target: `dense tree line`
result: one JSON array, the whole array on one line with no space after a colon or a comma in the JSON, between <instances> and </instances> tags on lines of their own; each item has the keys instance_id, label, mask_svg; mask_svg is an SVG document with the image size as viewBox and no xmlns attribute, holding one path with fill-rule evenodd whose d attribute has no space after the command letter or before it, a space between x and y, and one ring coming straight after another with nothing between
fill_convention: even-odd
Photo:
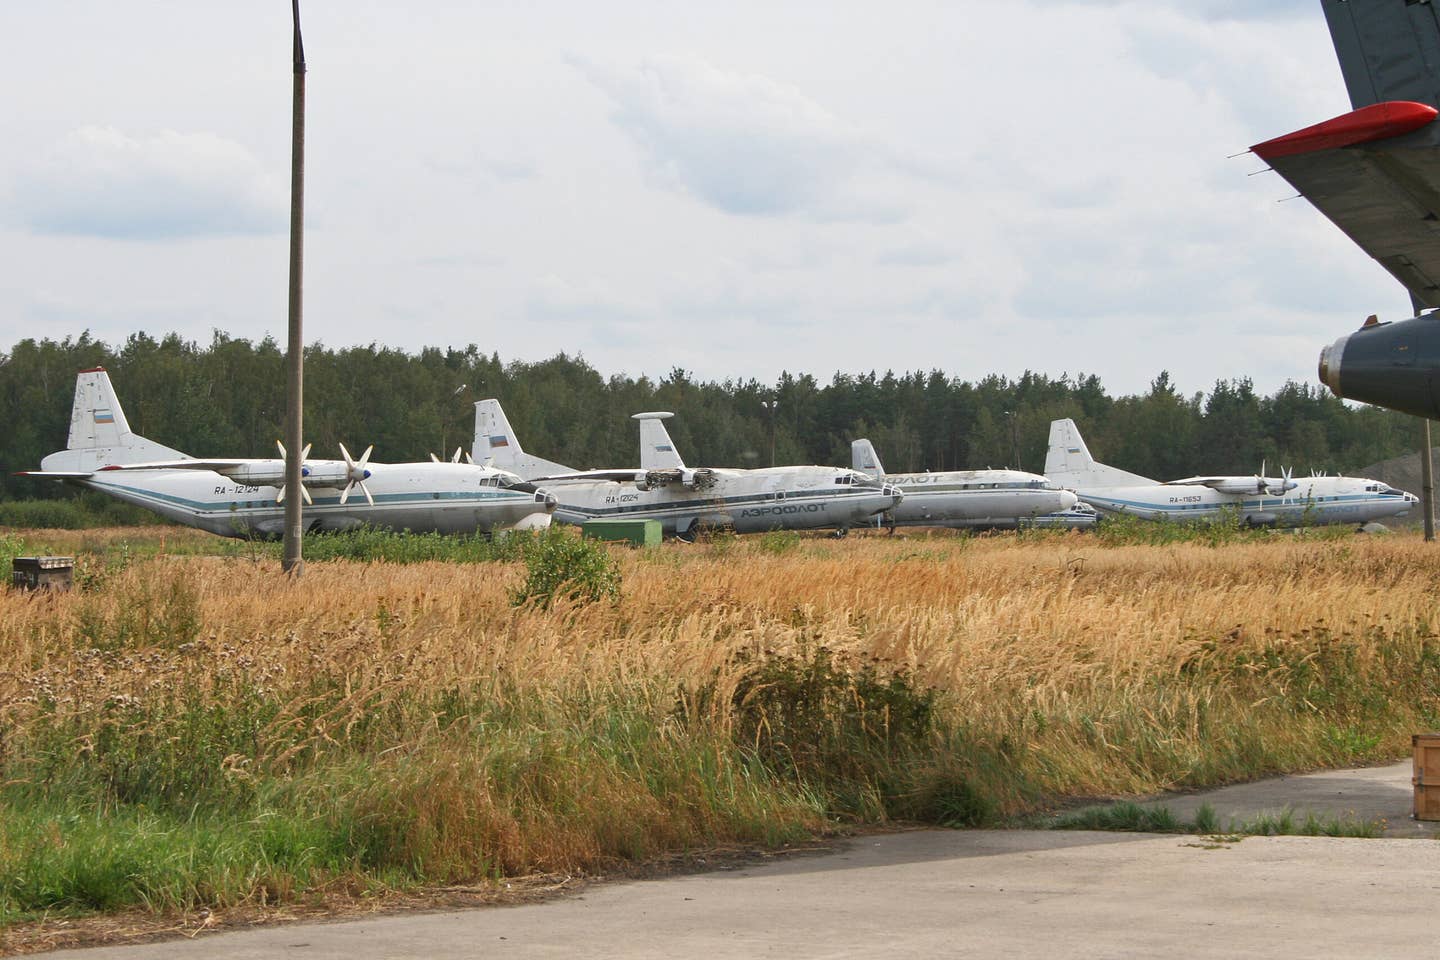
<instances>
[{"instance_id":1,"label":"dense tree line","mask_svg":"<svg viewBox=\"0 0 1440 960\"><path fill-rule=\"evenodd\" d=\"M628 414L661 408L678 414L668 426L687 462L695 465L758 466L774 462L849 464L851 438L869 436L891 472L1011 465L1041 471L1051 418L1074 417L1098 460L1161 480L1200 473L1252 473L1262 466L1348 472L1419 447L1418 421L1376 408L1351 409L1317 385L1288 383L1270 396L1258 395L1249 379L1221 380L1207 394L1182 395L1162 371L1143 395L1111 397L1095 376L990 376L972 384L940 372L836 374L824 385L811 375L784 373L774 385L749 379L700 383L678 368L661 379L603 376L578 357L506 363L477 349L425 349L417 355L374 345L337 349L313 345L306 352L306 432L317 457L337 457L341 440L357 452L373 442L377 462L412 460L471 444L474 400L500 398L527 451L576 467L631 466L637 461L638 431ZM217 333L206 347L171 335L159 340L138 333L116 348L88 337L21 341L0 357L0 495L9 498L60 495L60 487L12 476L66 444L76 371L99 365L109 370L132 430L195 456L272 456L283 431L285 384L283 350L270 338L256 343Z\"/></svg>"}]
</instances>

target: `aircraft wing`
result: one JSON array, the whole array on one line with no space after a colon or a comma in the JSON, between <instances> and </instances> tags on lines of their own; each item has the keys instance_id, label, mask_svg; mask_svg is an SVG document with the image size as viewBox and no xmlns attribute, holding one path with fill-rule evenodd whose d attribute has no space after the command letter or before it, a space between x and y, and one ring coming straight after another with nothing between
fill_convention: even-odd
<instances>
[{"instance_id":1,"label":"aircraft wing","mask_svg":"<svg viewBox=\"0 0 1440 960\"><path fill-rule=\"evenodd\" d=\"M602 469L586 471L580 471L528 478L527 482L532 483L571 481L584 480L604 480L620 482L634 482L638 476L643 476L646 472L637 468L629 469Z\"/></svg>"},{"instance_id":2,"label":"aircraft wing","mask_svg":"<svg viewBox=\"0 0 1440 960\"><path fill-rule=\"evenodd\" d=\"M1417 308L1440 306L1440 151L1440 125L1433 122L1440 104L1440 14L1434 3L1411 0L1322 0L1322 5L1353 112L1251 148L1302 195L1408 289Z\"/></svg>"},{"instance_id":3,"label":"aircraft wing","mask_svg":"<svg viewBox=\"0 0 1440 960\"><path fill-rule=\"evenodd\" d=\"M250 459L208 460L196 459L180 459L182 460L160 461L105 465L96 469L100 471L180 469L207 470L221 473L259 461Z\"/></svg>"},{"instance_id":4,"label":"aircraft wing","mask_svg":"<svg viewBox=\"0 0 1440 960\"><path fill-rule=\"evenodd\" d=\"M1196 485L1214 488L1218 487L1222 482L1235 480L1236 478L1232 476L1226 477L1214 476L1216 477L1205 477L1198 476L1194 477L1165 481L1163 485Z\"/></svg>"},{"instance_id":5,"label":"aircraft wing","mask_svg":"<svg viewBox=\"0 0 1440 960\"><path fill-rule=\"evenodd\" d=\"M1410 101L1387 101L1366 106L1345 115L1253 146L1252 150L1410 291L1417 304L1440 308L1440 124L1434 123L1438 110L1427 104Z\"/></svg>"},{"instance_id":6,"label":"aircraft wing","mask_svg":"<svg viewBox=\"0 0 1440 960\"><path fill-rule=\"evenodd\" d=\"M50 471L39 470L35 471L17 471L15 475L47 479L66 480L74 480L85 479L93 476L93 471Z\"/></svg>"}]
</instances>

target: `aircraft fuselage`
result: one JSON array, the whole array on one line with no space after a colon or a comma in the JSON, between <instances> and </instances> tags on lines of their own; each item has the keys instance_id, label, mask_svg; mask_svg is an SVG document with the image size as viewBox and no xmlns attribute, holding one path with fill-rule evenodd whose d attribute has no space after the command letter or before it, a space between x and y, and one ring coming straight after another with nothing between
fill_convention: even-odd
<instances>
[{"instance_id":1,"label":"aircraft fuselage","mask_svg":"<svg viewBox=\"0 0 1440 960\"><path fill-rule=\"evenodd\" d=\"M1211 522L1233 514L1250 525L1303 526L1339 523L1359 524L1403 515L1419 502L1415 496L1369 479L1346 477L1319 477L1296 480L1296 487L1283 496L1229 494L1196 484L1162 484L1076 489L1081 500L1110 515L1130 515L1156 520Z\"/></svg>"},{"instance_id":2,"label":"aircraft fuselage","mask_svg":"<svg viewBox=\"0 0 1440 960\"><path fill-rule=\"evenodd\" d=\"M423 532L457 533L492 532L515 527L543 526L550 519L543 508L545 494L502 488L498 473L466 464L442 463L382 464L372 464L367 484L376 504L371 506L362 495L352 492L346 504L340 504L340 487L309 487L313 503L304 506L303 515L307 531L337 531L365 525ZM277 503L278 487L241 483L209 470L130 470L102 471L76 483L153 511L177 522L228 537L278 536L283 529L284 506Z\"/></svg>"},{"instance_id":3,"label":"aircraft fuselage","mask_svg":"<svg viewBox=\"0 0 1440 960\"><path fill-rule=\"evenodd\" d=\"M727 527L741 533L786 529L843 529L864 524L902 501L899 491L856 473L831 468L802 466L747 470L717 468L707 471L712 479L704 489L677 483L645 490L635 483L604 480L544 480L544 487L557 498L556 519L573 524L601 518L658 519L667 535L685 534L696 527Z\"/></svg>"},{"instance_id":4,"label":"aircraft fuselage","mask_svg":"<svg viewBox=\"0 0 1440 960\"><path fill-rule=\"evenodd\" d=\"M1078 501L1075 494L1060 488L1039 475L1010 470L977 470L910 474L887 474L884 481L898 486L905 495L904 501L888 513L887 521L899 525L932 526L984 529L1010 529L1018 527L1024 521L1069 509Z\"/></svg>"}]
</instances>

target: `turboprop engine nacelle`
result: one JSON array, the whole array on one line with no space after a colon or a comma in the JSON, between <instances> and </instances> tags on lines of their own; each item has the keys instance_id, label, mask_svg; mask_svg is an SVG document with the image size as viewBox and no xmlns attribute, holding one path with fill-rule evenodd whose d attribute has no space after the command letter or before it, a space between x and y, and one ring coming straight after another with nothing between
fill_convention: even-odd
<instances>
[{"instance_id":1,"label":"turboprop engine nacelle","mask_svg":"<svg viewBox=\"0 0 1440 960\"><path fill-rule=\"evenodd\" d=\"M1211 484L1212 488L1220 493L1236 495L1257 495L1265 493L1268 487L1267 481L1259 477L1248 478L1236 477L1219 481Z\"/></svg>"},{"instance_id":2,"label":"turboprop engine nacelle","mask_svg":"<svg viewBox=\"0 0 1440 960\"><path fill-rule=\"evenodd\" d=\"M1425 418L1440 419L1440 315L1440 311L1432 311L1415 318L1391 323L1378 322L1372 317L1358 331L1342 337L1322 350L1319 365L1319 379L1339 397L1374 404Z\"/></svg>"},{"instance_id":3,"label":"turboprop engine nacelle","mask_svg":"<svg viewBox=\"0 0 1440 960\"><path fill-rule=\"evenodd\" d=\"M248 463L218 471L235 482L254 486L283 486L285 479L285 462L281 460ZM347 480L347 470L343 464L307 464L302 465L302 484L308 487L343 486Z\"/></svg>"},{"instance_id":4,"label":"turboprop engine nacelle","mask_svg":"<svg viewBox=\"0 0 1440 960\"><path fill-rule=\"evenodd\" d=\"M675 483L703 491L713 486L717 478L714 470L710 468L661 469L637 472L635 478L636 488L643 491L662 488Z\"/></svg>"}]
</instances>

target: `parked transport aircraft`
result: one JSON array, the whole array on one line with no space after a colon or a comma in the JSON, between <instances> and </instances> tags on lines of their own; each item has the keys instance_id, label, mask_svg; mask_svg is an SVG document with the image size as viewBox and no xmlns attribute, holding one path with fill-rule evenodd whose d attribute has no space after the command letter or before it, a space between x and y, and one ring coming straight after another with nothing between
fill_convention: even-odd
<instances>
[{"instance_id":1,"label":"parked transport aircraft","mask_svg":"<svg viewBox=\"0 0 1440 960\"><path fill-rule=\"evenodd\" d=\"M225 536L280 536L284 521L284 456L278 459L197 459L133 433L104 369L96 368L78 374L67 449L44 457L41 470L22 475L61 480L102 492L153 511L169 519ZM342 530L366 524L422 532L464 533L546 528L556 507L553 497L503 470L449 462L383 464L369 461L370 447L356 460L341 444L342 461L304 459L301 495L307 503L303 515L308 530Z\"/></svg>"},{"instance_id":2,"label":"parked transport aircraft","mask_svg":"<svg viewBox=\"0 0 1440 960\"><path fill-rule=\"evenodd\" d=\"M1013 470L979 470L887 475L871 441L867 439L852 440L852 468L900 487L905 496L904 501L883 516L881 523L890 526L937 526L980 529L1010 529L1043 516L1069 510L1078 503L1076 495L1039 475Z\"/></svg>"},{"instance_id":3,"label":"parked transport aircraft","mask_svg":"<svg viewBox=\"0 0 1440 960\"><path fill-rule=\"evenodd\" d=\"M473 455L480 463L491 463L545 486L559 501L555 517L572 525L599 518L657 519L666 534L690 538L705 527L726 527L742 533L786 529L847 529L870 522L875 515L894 508L904 497L899 489L852 470L821 466L792 466L757 469L691 468L684 463L662 422L672 414L660 412L634 414L640 428L641 462L638 468L580 471L525 453L498 400L488 399L476 403L476 431Z\"/></svg>"},{"instance_id":4,"label":"parked transport aircraft","mask_svg":"<svg viewBox=\"0 0 1440 960\"><path fill-rule=\"evenodd\" d=\"M1293 480L1288 473L1278 479L1259 476L1197 476L1163 483L1095 462L1072 419L1052 420L1045 474L1053 481L1076 491L1081 500L1106 513L1135 515L1149 520L1212 521L1233 513L1248 525L1304 526L1334 523L1362 523L1403 515L1419 502L1417 497L1374 480L1326 475Z\"/></svg>"}]
</instances>

